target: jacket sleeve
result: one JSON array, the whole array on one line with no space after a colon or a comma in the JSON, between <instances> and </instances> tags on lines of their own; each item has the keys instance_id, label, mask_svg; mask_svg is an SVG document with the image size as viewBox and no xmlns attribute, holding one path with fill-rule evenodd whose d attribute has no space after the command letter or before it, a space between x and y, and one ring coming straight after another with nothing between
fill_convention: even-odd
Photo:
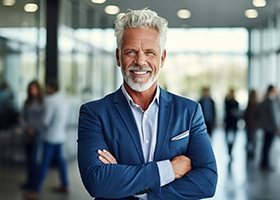
<instances>
[{"instance_id":1,"label":"jacket sleeve","mask_svg":"<svg viewBox=\"0 0 280 200\"><path fill-rule=\"evenodd\" d=\"M149 197L154 197L150 199L182 199L195 200L204 198L208 198L214 196L216 188L218 175L215 157L212 148L209 136L207 133L206 128L202 114L201 108L198 103L190 122L190 139L186 156L190 157L192 164L192 170L183 177L175 180L169 184L161 188L161 192L157 194L152 192Z\"/></svg>"},{"instance_id":2,"label":"jacket sleeve","mask_svg":"<svg viewBox=\"0 0 280 200\"><path fill-rule=\"evenodd\" d=\"M104 126L98 116L89 109L87 105L83 105L80 109L79 123L78 128L78 161L79 169L84 186L92 197L110 198L114 199L132 196L141 191L160 190L160 180L157 166L155 162L144 164L139 163L138 165L116 164L102 164L98 159L97 149L109 149L106 139L103 132ZM153 173L153 176L149 175Z\"/></svg>"}]
</instances>

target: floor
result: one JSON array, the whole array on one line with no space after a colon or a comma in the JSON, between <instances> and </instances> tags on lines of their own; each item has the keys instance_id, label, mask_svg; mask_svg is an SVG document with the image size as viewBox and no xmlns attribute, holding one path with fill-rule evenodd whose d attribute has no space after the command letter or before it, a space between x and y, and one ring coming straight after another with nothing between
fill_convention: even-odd
<instances>
[{"instance_id":1,"label":"floor","mask_svg":"<svg viewBox=\"0 0 280 200\"><path fill-rule=\"evenodd\" d=\"M219 129L213 134L212 143L216 157L218 166L218 173L219 175L217 189L215 196L210 199L219 200L279 200L280 198L280 136L275 137L271 151L271 163L274 169L273 171L264 171L259 168L260 153L262 145L262 133L260 130L257 134L257 145L255 159L248 161L245 153L246 137L245 132L242 130L238 131L233 150L233 157L231 163L227 152L227 148L225 143L223 130Z\"/></svg>"},{"instance_id":2,"label":"floor","mask_svg":"<svg viewBox=\"0 0 280 200\"><path fill-rule=\"evenodd\" d=\"M245 144L246 140L244 131L240 130L237 134L235 145L233 151L233 157L232 162L230 162L226 146L224 140L224 133L222 129L216 129L212 137L212 143L217 160L219 176L216 194L211 200L280 200L280 137L276 137L273 144L271 155L273 161L274 171L261 171L258 166L259 160L259 155L262 139L262 134L260 131L257 136L257 147L256 156L254 160L247 162L245 151ZM41 200L88 200L92 199L85 190L81 182L78 171L76 159L68 162L68 164L70 183L70 194L66 195L52 193L51 188L58 185L58 180L57 171L54 169L51 170L44 184L41 196ZM24 200L23 192L19 188L20 183L22 183L24 179L24 170L21 164L9 163L11 164L4 165L0 163L0 200Z\"/></svg>"}]
</instances>

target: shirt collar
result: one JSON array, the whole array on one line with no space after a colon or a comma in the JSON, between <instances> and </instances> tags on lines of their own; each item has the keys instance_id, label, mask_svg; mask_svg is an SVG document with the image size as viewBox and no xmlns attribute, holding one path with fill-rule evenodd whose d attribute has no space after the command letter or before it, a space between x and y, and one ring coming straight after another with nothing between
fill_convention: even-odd
<instances>
[{"instance_id":1,"label":"shirt collar","mask_svg":"<svg viewBox=\"0 0 280 200\"><path fill-rule=\"evenodd\" d=\"M129 105L134 104L135 104L133 100L126 90L123 84L122 84L121 88L122 92L129 104ZM159 104L160 89L158 85L157 84L156 93L151 103L152 105L155 101L156 102L158 106Z\"/></svg>"}]
</instances>

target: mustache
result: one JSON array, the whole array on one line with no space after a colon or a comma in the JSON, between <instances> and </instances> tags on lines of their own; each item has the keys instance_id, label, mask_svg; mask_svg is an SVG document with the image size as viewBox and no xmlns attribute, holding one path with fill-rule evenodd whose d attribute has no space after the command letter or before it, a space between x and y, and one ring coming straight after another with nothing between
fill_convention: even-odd
<instances>
[{"instance_id":1,"label":"mustache","mask_svg":"<svg viewBox=\"0 0 280 200\"><path fill-rule=\"evenodd\" d=\"M150 71L151 73L152 69L152 68L145 66L129 66L128 69L130 71Z\"/></svg>"}]
</instances>

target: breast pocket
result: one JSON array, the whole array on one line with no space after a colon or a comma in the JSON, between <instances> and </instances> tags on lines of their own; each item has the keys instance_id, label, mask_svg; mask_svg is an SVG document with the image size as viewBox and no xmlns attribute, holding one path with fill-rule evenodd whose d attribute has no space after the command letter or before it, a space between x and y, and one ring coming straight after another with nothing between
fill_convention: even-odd
<instances>
[{"instance_id":1,"label":"breast pocket","mask_svg":"<svg viewBox=\"0 0 280 200\"><path fill-rule=\"evenodd\" d=\"M170 148L179 147L183 147L181 146L187 147L189 140L189 130L186 131L175 136L171 138L170 144Z\"/></svg>"}]
</instances>

